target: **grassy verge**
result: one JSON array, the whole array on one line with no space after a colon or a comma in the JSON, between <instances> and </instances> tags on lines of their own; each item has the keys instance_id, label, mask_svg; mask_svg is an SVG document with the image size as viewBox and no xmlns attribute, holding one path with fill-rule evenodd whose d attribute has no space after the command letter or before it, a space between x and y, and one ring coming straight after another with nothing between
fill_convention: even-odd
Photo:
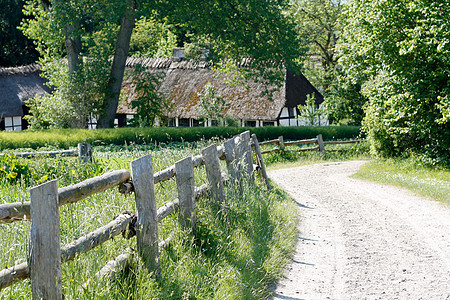
<instances>
[{"instance_id":1,"label":"grassy verge","mask_svg":"<svg viewBox=\"0 0 450 300\"><path fill-rule=\"evenodd\" d=\"M367 180L406 188L418 194L444 203L450 205L450 169L422 166L413 158L407 159L397 159L377 160L371 161L364 165L354 176L355 178Z\"/></svg>"},{"instance_id":2,"label":"grassy verge","mask_svg":"<svg viewBox=\"0 0 450 300\"><path fill-rule=\"evenodd\" d=\"M80 289L81 285L91 279L98 270L127 247L135 247L135 240L126 240L121 237L115 238L63 265L62 270L63 293L66 299L260 299L269 295L269 285L279 278L296 241L296 205L280 190L266 191L263 184L257 180L256 185L244 184L244 189L227 187L227 208L215 205L206 197L197 203L198 226L194 232L180 228L177 215L169 216L160 223L159 236L162 241L172 232L176 232L176 239L161 255L162 279L153 279L139 263L109 281L93 280L87 289ZM0 188L0 203L29 200L28 188L47 179L58 178L61 187L113 169L129 168L129 161L151 152L154 162L154 172L158 171L189 155L197 155L209 142L195 144L185 144L176 148L169 148L144 145L103 146L94 148L95 164L88 167L79 164L75 158L44 158L32 160L9 158L5 165L16 165L17 169L7 169L8 174L18 173L7 178L3 177ZM61 206L61 244L67 244L77 238L106 224L122 211L134 211L134 197L120 194L114 188L71 205ZM0 270L23 262L27 259L30 237L30 222L16 222L12 224L0 224ZM29 279L0 291L0 299L31 299L31 289ZM157 185L155 193L158 207L177 197L174 179ZM206 182L205 168L197 168L195 172L196 186Z\"/></svg>"}]
</instances>

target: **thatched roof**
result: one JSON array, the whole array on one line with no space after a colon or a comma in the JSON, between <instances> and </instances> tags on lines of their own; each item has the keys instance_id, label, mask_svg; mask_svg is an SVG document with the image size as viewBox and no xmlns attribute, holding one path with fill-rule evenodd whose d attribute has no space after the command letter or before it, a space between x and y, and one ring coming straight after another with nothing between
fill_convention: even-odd
<instances>
[{"instance_id":1,"label":"thatched roof","mask_svg":"<svg viewBox=\"0 0 450 300\"><path fill-rule=\"evenodd\" d=\"M219 76L210 68L212 63L203 61L174 61L170 58L128 58L126 64L127 68L132 68L138 64L145 66L153 72L162 72L165 76L161 86L160 91L170 99L170 109L167 109L167 117L190 118L200 118L199 94L207 83L211 83L216 88L216 95L222 96L225 100L231 104L226 113L235 119L272 120L277 119L283 106L292 107L305 103L306 95L315 92L318 104L323 101L323 97L302 74L296 74L292 72L286 72L285 85L277 89L270 98L262 93L267 89L264 83L251 81L245 86L234 86L226 84L226 75ZM22 106L27 99L50 92L50 88L45 85L46 80L40 77L40 65L29 65L29 66L10 68L0 68L0 117L11 116L23 116ZM136 97L129 79L124 79L123 89L128 94L127 103ZM132 113L131 109L123 103L118 107L118 113ZM242 64L249 63L244 59Z\"/></svg>"},{"instance_id":2,"label":"thatched roof","mask_svg":"<svg viewBox=\"0 0 450 300\"><path fill-rule=\"evenodd\" d=\"M216 89L216 95L222 96L225 100L231 104L226 114L236 119L276 120L284 106L292 107L305 103L307 93L315 92L319 103L323 101L320 94L303 75L297 75L292 72L287 72L285 83L282 87L277 89L270 98L264 94L266 87L264 83L251 81L244 86L228 85L225 80L225 75L218 77L216 73L209 68L212 64L202 61L184 61L174 62L171 58L157 59L129 58L126 65L129 69L140 63L154 72L162 72L165 76L161 86L160 91L170 98L171 108L166 115L171 118L199 118L201 110L198 95L207 83L211 83ZM125 88L129 93L128 102L136 97L130 84L130 80L126 80L124 84ZM122 105L119 111L126 112L126 108Z\"/></svg>"},{"instance_id":3,"label":"thatched roof","mask_svg":"<svg viewBox=\"0 0 450 300\"><path fill-rule=\"evenodd\" d=\"M35 64L21 67L0 68L0 117L23 116L23 111L22 107L25 101L37 95L43 95L51 90L45 85L46 80L40 77L40 66Z\"/></svg>"}]
</instances>

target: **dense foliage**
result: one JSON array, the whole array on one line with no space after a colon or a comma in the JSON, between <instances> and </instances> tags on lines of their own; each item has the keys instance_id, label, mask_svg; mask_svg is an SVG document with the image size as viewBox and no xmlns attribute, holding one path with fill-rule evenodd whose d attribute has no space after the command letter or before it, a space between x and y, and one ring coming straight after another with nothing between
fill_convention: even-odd
<instances>
[{"instance_id":1,"label":"dense foliage","mask_svg":"<svg viewBox=\"0 0 450 300\"><path fill-rule=\"evenodd\" d=\"M9 67L25 65L33 63L38 59L38 53L36 50L32 40L26 38L21 31L17 28L20 24L24 16L22 10L25 0L0 0L0 39L1 43L0 52L0 67Z\"/></svg>"},{"instance_id":2,"label":"dense foliage","mask_svg":"<svg viewBox=\"0 0 450 300\"><path fill-rule=\"evenodd\" d=\"M364 128L371 142L372 150L381 155L401 155L411 151L419 153L431 163L450 162L450 120L449 115L450 67L450 26L449 1L409 0L386 0L366 1L358 0L351 3L348 13L348 24L345 30L344 56L342 62L355 83L361 78L365 79L361 92L369 101L365 108Z\"/></svg>"}]
</instances>

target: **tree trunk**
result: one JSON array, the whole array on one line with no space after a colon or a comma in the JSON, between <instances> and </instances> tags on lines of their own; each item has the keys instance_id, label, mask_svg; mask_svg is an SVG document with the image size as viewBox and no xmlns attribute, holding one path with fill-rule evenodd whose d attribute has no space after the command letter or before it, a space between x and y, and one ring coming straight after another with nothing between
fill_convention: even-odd
<instances>
[{"instance_id":1,"label":"tree trunk","mask_svg":"<svg viewBox=\"0 0 450 300\"><path fill-rule=\"evenodd\" d=\"M74 26L79 27L79 23L77 22L74 24L70 24L65 27L65 44L67 55L68 60L69 74L71 75L75 73L81 69L81 61L79 56L81 51L81 39L80 35L74 35L74 30L79 29Z\"/></svg>"},{"instance_id":2,"label":"tree trunk","mask_svg":"<svg viewBox=\"0 0 450 300\"><path fill-rule=\"evenodd\" d=\"M114 56L108 86L108 91L104 100L104 109L99 117L97 125L98 128L110 128L114 126L114 121L118 105L120 92L122 85L123 78L127 56L129 51L131 35L135 24L135 1L128 1L127 8L122 19Z\"/></svg>"}]
</instances>

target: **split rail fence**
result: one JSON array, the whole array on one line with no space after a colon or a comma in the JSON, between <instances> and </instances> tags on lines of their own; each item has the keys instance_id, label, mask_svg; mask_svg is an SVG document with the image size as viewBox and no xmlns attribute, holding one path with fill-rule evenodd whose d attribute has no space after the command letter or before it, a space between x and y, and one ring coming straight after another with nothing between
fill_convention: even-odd
<instances>
[{"instance_id":1,"label":"split rail fence","mask_svg":"<svg viewBox=\"0 0 450 300\"><path fill-rule=\"evenodd\" d=\"M32 152L26 152L14 153L14 156L26 158L47 157L55 157L59 156L64 157L78 157L81 162L92 162L92 154L91 145L88 143L79 143L77 149L67 150L50 151Z\"/></svg>"},{"instance_id":2,"label":"split rail fence","mask_svg":"<svg viewBox=\"0 0 450 300\"><path fill-rule=\"evenodd\" d=\"M178 210L180 223L185 227L196 227L195 201L208 192L214 201L226 204L224 182L228 179L239 181L244 177L253 178L254 174L253 155L251 145L252 141L256 152L257 162L268 184L267 176L256 136L251 137L248 131L226 141L221 147L214 144L202 150L200 155L188 157L161 171L154 173L151 155L147 155L131 162L131 173L124 169L107 173L67 187L58 188L57 179L29 189L31 201L11 203L0 205L0 224L31 219L31 233L30 256L28 261L0 271L0 290L26 278L31 278L32 299L62 299L61 264L71 260L122 233L131 237L136 235L138 259L142 260L148 270L157 276L160 276L159 253L172 240L172 234L160 243L158 235L158 223L170 214ZM135 197L136 215L128 212L119 214L112 222L66 245L61 248L59 206L74 203L99 192L118 186L121 193L134 193ZM155 184L168 180L175 177L178 197L157 209L154 188ZM136 258L133 250L127 249L116 258L105 265L95 276L100 277L111 276L115 270L121 269L132 259ZM208 183L199 187L195 186L194 167L205 165ZM221 173L219 159L226 160L227 172Z\"/></svg>"},{"instance_id":3,"label":"split rail fence","mask_svg":"<svg viewBox=\"0 0 450 300\"><path fill-rule=\"evenodd\" d=\"M323 137L320 133L316 138L300 140L296 141L288 141L284 142L283 136L281 136L277 139L266 141L259 143L260 146L272 144L278 144L278 148L267 150L261 152L262 154L279 151L284 150L286 146L291 146L305 144L317 144L317 146L305 148L299 148L291 151L300 151L298 152L307 151L320 151L321 153L325 153L325 151L347 151L345 150L326 150L325 145L347 144L358 143L362 140L338 141L323 141Z\"/></svg>"},{"instance_id":4,"label":"split rail fence","mask_svg":"<svg viewBox=\"0 0 450 300\"><path fill-rule=\"evenodd\" d=\"M308 151L312 150L325 151L324 145L354 143L360 141L334 142L324 142L321 135L314 139L284 142L282 135L277 139L259 143L255 135L247 131L226 141L220 147L214 144L202 150L202 154L188 157L161 171L154 173L151 155L147 155L131 162L131 173L125 169L113 171L70 186L59 188L57 179L29 189L31 201L0 204L0 224L31 219L31 233L30 256L28 261L0 271L0 290L27 278L31 278L31 283L33 299L62 299L61 264L73 259L78 255L85 253L112 238L125 232L128 239L136 235L138 259L142 260L148 270L160 276L159 253L171 241L173 234L160 243L158 235L158 223L172 213L179 211L179 222L185 227L196 227L195 203L201 196L209 193L211 198L218 203L226 203L224 184L228 179L239 182L243 177L254 178L253 149L255 153L257 167L261 172L268 189L271 188L265 169L262 154L275 151L284 150L284 146L312 143L317 143L317 147L297 149L300 151ZM77 202L94 194L100 193L118 185L120 193L135 193L136 214L125 212L120 214L108 224L66 245L61 248L59 206ZM178 197L157 209L154 189L154 185L175 177ZM90 144L83 143L78 145L78 150L71 150L37 153L21 153L21 157L33 157L37 155L57 156L79 156L81 161L92 161ZM126 249L118 257L112 260L96 273L97 277L111 276L115 271L124 267L136 255L132 249ZM201 186L195 187L194 168L205 165L208 183ZM260 145L278 144L279 148L260 152ZM219 159L226 161L227 173L221 173Z\"/></svg>"}]
</instances>

